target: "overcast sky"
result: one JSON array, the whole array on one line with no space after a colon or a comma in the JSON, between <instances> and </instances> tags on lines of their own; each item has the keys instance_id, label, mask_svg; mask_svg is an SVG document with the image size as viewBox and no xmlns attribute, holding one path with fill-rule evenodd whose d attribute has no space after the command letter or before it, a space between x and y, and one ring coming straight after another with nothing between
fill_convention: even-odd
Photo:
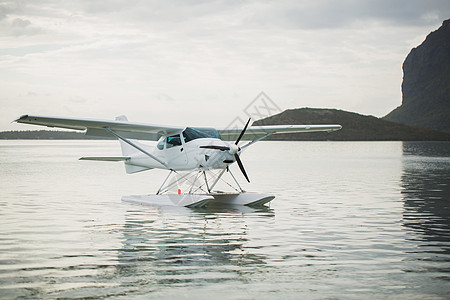
<instances>
[{"instance_id":1,"label":"overcast sky","mask_svg":"<svg viewBox=\"0 0 450 300\"><path fill-rule=\"evenodd\" d=\"M169 125L225 126L234 118L263 90L281 109L306 107L335 108L382 117L401 104L402 63L412 47L419 45L428 33L439 28L443 20L450 18L450 0L393 0L237 1L216 1L72 0L0 1L0 130L39 129L9 122L23 114L111 119L124 113L132 121Z\"/></svg>"}]
</instances>

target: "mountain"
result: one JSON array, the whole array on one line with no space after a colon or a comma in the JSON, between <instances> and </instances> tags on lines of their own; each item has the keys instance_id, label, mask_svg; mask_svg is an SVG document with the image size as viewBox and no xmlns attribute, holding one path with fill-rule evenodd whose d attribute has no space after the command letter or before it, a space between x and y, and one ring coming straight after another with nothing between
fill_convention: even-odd
<instances>
[{"instance_id":1,"label":"mountain","mask_svg":"<svg viewBox=\"0 0 450 300\"><path fill-rule=\"evenodd\" d=\"M414 127L385 120L377 118L373 116L367 116L345 111L332 109L299 108L301 109L290 109L276 115L254 122L252 126L259 125L305 124L315 125L316 124L339 124L343 126L341 130L330 133L323 132L309 133L284 134L276 135L268 138L272 140L322 140L345 141L450 141L450 133L441 132L434 130Z\"/></svg>"},{"instance_id":2,"label":"mountain","mask_svg":"<svg viewBox=\"0 0 450 300\"><path fill-rule=\"evenodd\" d=\"M398 107L388 114L384 119L405 124L450 132L450 19L443 22L442 26L437 30L429 34L421 45L416 48L413 48L406 58L403 64L402 105Z\"/></svg>"}]
</instances>

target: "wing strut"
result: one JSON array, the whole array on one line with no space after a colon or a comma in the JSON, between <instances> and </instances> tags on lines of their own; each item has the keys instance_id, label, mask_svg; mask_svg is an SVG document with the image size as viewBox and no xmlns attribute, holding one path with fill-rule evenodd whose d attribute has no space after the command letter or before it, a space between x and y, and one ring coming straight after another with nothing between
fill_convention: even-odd
<instances>
[{"instance_id":1,"label":"wing strut","mask_svg":"<svg viewBox=\"0 0 450 300\"><path fill-rule=\"evenodd\" d=\"M252 141L245 145L240 148L243 149L263 139L264 139L273 134L274 133L269 133L265 135Z\"/></svg>"},{"instance_id":2,"label":"wing strut","mask_svg":"<svg viewBox=\"0 0 450 300\"><path fill-rule=\"evenodd\" d=\"M112 130L110 128L106 127L105 130L109 132L115 136L119 139L127 143L138 150L155 160L162 164L164 166L169 169L166 163L165 163L153 155L149 153L140 147L129 140L123 137L116 133Z\"/></svg>"}]
</instances>

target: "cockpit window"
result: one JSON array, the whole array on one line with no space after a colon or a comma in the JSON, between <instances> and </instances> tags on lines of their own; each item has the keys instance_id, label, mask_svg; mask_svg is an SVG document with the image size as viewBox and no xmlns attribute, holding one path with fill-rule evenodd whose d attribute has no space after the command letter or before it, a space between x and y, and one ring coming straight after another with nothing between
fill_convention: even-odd
<instances>
[{"instance_id":1,"label":"cockpit window","mask_svg":"<svg viewBox=\"0 0 450 300\"><path fill-rule=\"evenodd\" d=\"M220 138L218 133L216 129L212 128L200 128L188 127L182 132L185 143L199 138Z\"/></svg>"},{"instance_id":2,"label":"cockpit window","mask_svg":"<svg viewBox=\"0 0 450 300\"><path fill-rule=\"evenodd\" d=\"M175 136L171 136L167 137L167 148L171 148L176 146L180 146L182 144L181 141L180 135L173 135Z\"/></svg>"},{"instance_id":3,"label":"cockpit window","mask_svg":"<svg viewBox=\"0 0 450 300\"><path fill-rule=\"evenodd\" d=\"M164 148L165 139L162 139L158 142L157 147L159 150L163 150Z\"/></svg>"}]
</instances>

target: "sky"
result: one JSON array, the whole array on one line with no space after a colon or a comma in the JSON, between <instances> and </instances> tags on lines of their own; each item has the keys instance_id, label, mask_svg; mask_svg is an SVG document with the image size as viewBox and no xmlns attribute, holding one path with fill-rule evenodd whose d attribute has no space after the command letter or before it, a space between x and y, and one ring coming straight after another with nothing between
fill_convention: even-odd
<instances>
[{"instance_id":1,"label":"sky","mask_svg":"<svg viewBox=\"0 0 450 300\"><path fill-rule=\"evenodd\" d=\"M22 114L103 119L112 119L119 115L126 115L130 121L164 125L224 127L238 116L242 116L245 109L263 91L282 110L302 107L333 108L382 117L401 104L402 63L411 49L419 45L431 31L437 30L445 19L450 18L450 0L322 0L308 1L174 0L170 1L118 0L73 0L69 1L47 0L0 0L0 131L38 129L40 128L11 122Z\"/></svg>"}]
</instances>

